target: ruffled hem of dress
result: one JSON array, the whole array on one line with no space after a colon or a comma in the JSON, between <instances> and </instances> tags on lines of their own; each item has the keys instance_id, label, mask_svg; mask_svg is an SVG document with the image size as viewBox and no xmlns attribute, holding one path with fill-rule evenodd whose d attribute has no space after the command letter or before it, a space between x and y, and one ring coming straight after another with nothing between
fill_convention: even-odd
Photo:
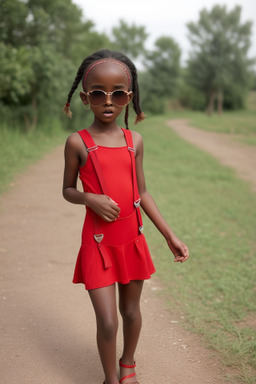
<instances>
[{"instance_id":1,"label":"ruffled hem of dress","mask_svg":"<svg viewBox=\"0 0 256 384\"><path fill-rule=\"evenodd\" d=\"M89 290L111 285L115 283L127 284L133 280L145 280L150 279L155 270L144 235L140 234L137 238L129 243L122 246L114 246L103 244L85 245L81 245L76 264L74 273L73 282L75 284L83 283L88 291Z\"/></svg>"},{"instance_id":2,"label":"ruffled hem of dress","mask_svg":"<svg viewBox=\"0 0 256 384\"><path fill-rule=\"evenodd\" d=\"M86 285L85 282L81 281L73 281L74 284L83 284L86 290L90 290L97 289L105 287L110 286L116 283L125 285L128 284L133 281L142 281L151 279L152 275L156 272L155 271L151 273L152 274L146 277L142 277L130 278L130 280L124 282L122 281L115 281L115 280L106 284L102 285L102 284L90 286Z\"/></svg>"}]
</instances>

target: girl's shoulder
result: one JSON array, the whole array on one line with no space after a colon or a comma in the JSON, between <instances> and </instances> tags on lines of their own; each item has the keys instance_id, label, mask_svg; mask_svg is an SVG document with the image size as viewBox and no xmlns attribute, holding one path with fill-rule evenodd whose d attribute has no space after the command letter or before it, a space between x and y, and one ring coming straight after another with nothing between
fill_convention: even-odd
<instances>
[{"instance_id":1,"label":"girl's shoulder","mask_svg":"<svg viewBox=\"0 0 256 384\"><path fill-rule=\"evenodd\" d=\"M82 143L81 137L80 136L78 132L75 132L71 134L67 137L66 141L66 145L68 146L75 147L80 147Z\"/></svg>"},{"instance_id":2,"label":"girl's shoulder","mask_svg":"<svg viewBox=\"0 0 256 384\"><path fill-rule=\"evenodd\" d=\"M80 156L83 151L84 153L84 144L78 132L73 132L75 133L70 134L66 140L65 149L66 152L75 154Z\"/></svg>"},{"instance_id":3,"label":"girl's shoulder","mask_svg":"<svg viewBox=\"0 0 256 384\"><path fill-rule=\"evenodd\" d=\"M65 157L68 159L79 159L80 166L84 166L85 162L86 164L88 154L86 150L85 149L85 145L82 140L78 132L74 132L67 137L65 148Z\"/></svg>"},{"instance_id":4,"label":"girl's shoulder","mask_svg":"<svg viewBox=\"0 0 256 384\"><path fill-rule=\"evenodd\" d=\"M137 156L139 153L143 153L143 139L141 134L136 131L131 131L133 142L133 143L136 153Z\"/></svg>"},{"instance_id":5,"label":"girl's shoulder","mask_svg":"<svg viewBox=\"0 0 256 384\"><path fill-rule=\"evenodd\" d=\"M136 146L137 145L135 144L140 145L143 143L143 139L141 134L136 131L132 131L131 129L130 133L131 132L134 145Z\"/></svg>"}]
</instances>

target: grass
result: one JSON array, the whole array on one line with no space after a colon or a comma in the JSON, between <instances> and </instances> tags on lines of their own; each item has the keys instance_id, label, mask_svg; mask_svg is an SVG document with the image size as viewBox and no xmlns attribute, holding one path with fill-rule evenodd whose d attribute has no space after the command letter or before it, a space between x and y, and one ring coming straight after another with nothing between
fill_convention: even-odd
<instances>
[{"instance_id":1,"label":"grass","mask_svg":"<svg viewBox=\"0 0 256 384\"><path fill-rule=\"evenodd\" d=\"M232 378L237 383L256 383L256 332L255 328L256 302L255 232L256 224L256 195L251 192L247 183L236 178L234 171L219 164L215 159L180 139L165 123L170 116L148 118L145 123L138 126L137 130L143 134L145 146L145 156L144 165L148 188L157 202L160 209L174 230L190 247L191 257L185 264L179 265L172 262L173 258L163 238L144 216L145 232L157 270L157 274L164 286L163 294L169 307L175 306L184 314L186 321L185 325L194 331L203 335L209 345L220 353L223 363L236 369L237 376ZM16 173L22 170L52 148L64 140L67 134L61 131L60 122L55 122L53 130L51 125L42 127L34 134L21 134L19 130L9 130L4 124L0 128L1 191L7 189ZM239 130L239 122L248 121L242 135L249 140L254 131L253 124L253 113L225 113L222 120L217 116L210 119L203 114L187 112L172 114L171 117L186 117L195 126L220 132L227 132L229 122Z\"/></svg>"},{"instance_id":2,"label":"grass","mask_svg":"<svg viewBox=\"0 0 256 384\"><path fill-rule=\"evenodd\" d=\"M229 134L231 139L242 143L246 145L256 146L256 109L249 109L251 110L233 111L225 111L221 116L216 113L209 117L206 113L186 111L176 112L169 113L170 118L185 118L188 120L190 125L206 131L214 132L222 134Z\"/></svg>"},{"instance_id":3,"label":"grass","mask_svg":"<svg viewBox=\"0 0 256 384\"><path fill-rule=\"evenodd\" d=\"M245 136L256 135L256 111L234 111L230 112L225 112L221 115L215 114L210 117L208 115L200 113L195 113L194 117L190 120L191 124L205 130L217 132L222 133L239 134Z\"/></svg>"},{"instance_id":4,"label":"grass","mask_svg":"<svg viewBox=\"0 0 256 384\"><path fill-rule=\"evenodd\" d=\"M22 132L19 128L9 128L6 123L1 123L0 128L0 176L1 183L0 186L0 193L7 191L11 185L16 174L22 171L36 160L40 158L43 154L62 142L67 135L61 128L59 121L52 121L47 124L46 123L39 125L37 130L35 132L27 133Z\"/></svg>"},{"instance_id":5,"label":"grass","mask_svg":"<svg viewBox=\"0 0 256 384\"><path fill-rule=\"evenodd\" d=\"M152 118L140 129L144 137L146 151L144 164L148 187L168 221L175 231L190 247L191 259L183 265L173 264L171 255L164 241L155 229L146 221L146 233L158 273L165 286L164 294L170 308L174 303L185 313L188 324L191 328L205 337L210 346L220 352L224 363L229 366L235 367L238 373L237 382L254 383L256 378L256 336L255 323L248 321L256 316L256 272L255 261L256 195L251 192L248 184L236 178L234 171L221 165L213 158L180 139L165 124L166 118Z\"/></svg>"}]
</instances>

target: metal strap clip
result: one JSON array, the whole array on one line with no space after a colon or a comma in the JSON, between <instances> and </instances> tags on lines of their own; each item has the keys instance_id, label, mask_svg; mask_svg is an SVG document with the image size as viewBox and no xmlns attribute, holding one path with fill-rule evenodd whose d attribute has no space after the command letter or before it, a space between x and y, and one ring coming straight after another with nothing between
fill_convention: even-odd
<instances>
[{"instance_id":1,"label":"metal strap clip","mask_svg":"<svg viewBox=\"0 0 256 384\"><path fill-rule=\"evenodd\" d=\"M98 149L98 147L96 144L95 146L88 148L87 147L87 151L88 153L94 151Z\"/></svg>"},{"instance_id":2,"label":"metal strap clip","mask_svg":"<svg viewBox=\"0 0 256 384\"><path fill-rule=\"evenodd\" d=\"M139 230L142 234L143 228L144 230L143 226L141 226L140 225Z\"/></svg>"},{"instance_id":3,"label":"metal strap clip","mask_svg":"<svg viewBox=\"0 0 256 384\"><path fill-rule=\"evenodd\" d=\"M98 244L103 240L104 234L94 234L94 238L95 240Z\"/></svg>"},{"instance_id":4,"label":"metal strap clip","mask_svg":"<svg viewBox=\"0 0 256 384\"><path fill-rule=\"evenodd\" d=\"M141 198L140 198L134 202L135 207L138 208L139 208L141 200Z\"/></svg>"},{"instance_id":5,"label":"metal strap clip","mask_svg":"<svg viewBox=\"0 0 256 384\"><path fill-rule=\"evenodd\" d=\"M131 147L128 147L128 150L134 152L135 152L135 149Z\"/></svg>"}]
</instances>

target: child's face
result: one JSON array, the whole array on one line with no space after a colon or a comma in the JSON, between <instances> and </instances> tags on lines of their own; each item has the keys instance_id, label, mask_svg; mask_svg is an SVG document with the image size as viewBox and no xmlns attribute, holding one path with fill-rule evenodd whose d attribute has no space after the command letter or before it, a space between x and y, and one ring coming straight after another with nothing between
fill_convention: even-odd
<instances>
[{"instance_id":1,"label":"child's face","mask_svg":"<svg viewBox=\"0 0 256 384\"><path fill-rule=\"evenodd\" d=\"M100 63L92 68L90 72L86 78L85 87L86 92L81 92L80 95L82 102L86 105L89 103L88 98L86 94L87 93L94 90L101 90L107 92L112 92L118 90L129 91L129 80L127 72L124 68L117 63L111 61L107 62ZM100 105L96 106L90 105L90 107L94 114L95 118L105 123L110 123L114 121L122 111L123 107L118 106L114 104L110 95L106 95L106 96ZM128 102L132 99L132 92L129 92L128 97Z\"/></svg>"}]
</instances>

